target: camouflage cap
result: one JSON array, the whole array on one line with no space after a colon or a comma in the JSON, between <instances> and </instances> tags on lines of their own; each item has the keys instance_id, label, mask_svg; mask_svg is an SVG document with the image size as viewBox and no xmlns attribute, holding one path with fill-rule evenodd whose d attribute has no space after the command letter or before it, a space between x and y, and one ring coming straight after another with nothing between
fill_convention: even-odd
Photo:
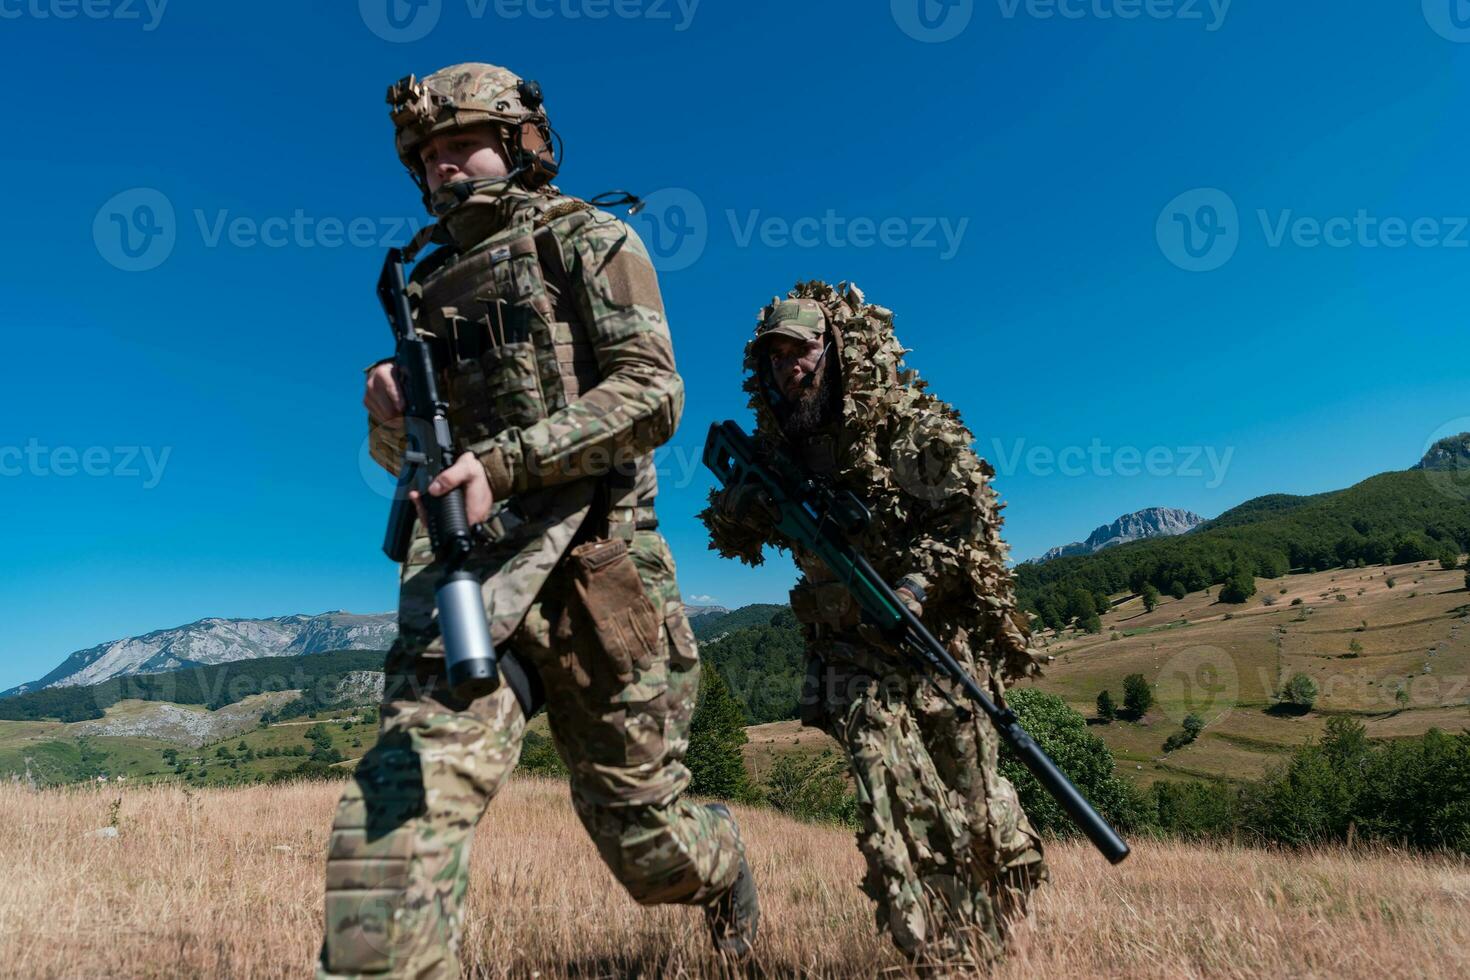
<instances>
[{"instance_id":1,"label":"camouflage cap","mask_svg":"<svg viewBox=\"0 0 1470 980\"><path fill-rule=\"evenodd\" d=\"M756 331L756 340L760 341L776 335L785 336L804 341L819 339L825 334L827 326L826 318L821 307L815 300L807 298L776 300L767 309L763 318Z\"/></svg>"}]
</instances>

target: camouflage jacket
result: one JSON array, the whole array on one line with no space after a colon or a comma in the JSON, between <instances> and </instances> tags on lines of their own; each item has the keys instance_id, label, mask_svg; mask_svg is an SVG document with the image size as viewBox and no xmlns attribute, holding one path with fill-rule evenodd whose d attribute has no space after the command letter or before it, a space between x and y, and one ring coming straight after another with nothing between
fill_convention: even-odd
<instances>
[{"instance_id":1,"label":"camouflage jacket","mask_svg":"<svg viewBox=\"0 0 1470 980\"><path fill-rule=\"evenodd\" d=\"M904 350L893 333L891 311L866 303L857 287L802 282L788 295L818 299L834 331L843 387L841 421L830 431L793 446L781 430L756 361L754 340L746 347L747 393L757 421L755 437L762 445L777 449L806 470L854 493L872 510L873 523L857 544L891 585L907 577L926 592L923 621L941 637L961 629L968 633L972 648L1008 679L1036 674L1039 660L1030 643L1025 617L1017 608L1001 532L1001 505L990 483L995 471L971 449L973 438L955 409L926 391L926 383L903 364ZM797 590L833 580L818 560L773 531L725 517L716 491L700 516L711 533L711 548L752 565L761 564L766 544L791 551L805 578Z\"/></svg>"},{"instance_id":2,"label":"camouflage jacket","mask_svg":"<svg viewBox=\"0 0 1470 980\"><path fill-rule=\"evenodd\" d=\"M673 435L685 400L654 269L643 243L626 224L582 201L548 191L469 199L434 226L431 239L440 246L416 265L409 288L418 328L436 339L457 449L474 453L484 464L494 498L485 593L496 643L512 633L594 505L600 484L609 488L598 504L609 504L614 527L651 522L657 487L651 452ZM370 451L378 462L396 475L402 462L402 424L380 425L369 417Z\"/></svg>"}]
</instances>

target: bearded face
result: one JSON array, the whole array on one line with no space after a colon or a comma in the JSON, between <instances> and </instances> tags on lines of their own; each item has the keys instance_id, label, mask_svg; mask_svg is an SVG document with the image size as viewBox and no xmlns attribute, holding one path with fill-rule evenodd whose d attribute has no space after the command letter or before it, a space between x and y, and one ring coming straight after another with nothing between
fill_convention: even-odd
<instances>
[{"instance_id":1,"label":"bearded face","mask_svg":"<svg viewBox=\"0 0 1470 980\"><path fill-rule=\"evenodd\" d=\"M820 356L802 378L786 385L780 385L781 401L775 406L775 414L789 441L798 442L827 430L839 419L841 411L842 387L839 362L835 357Z\"/></svg>"}]
</instances>

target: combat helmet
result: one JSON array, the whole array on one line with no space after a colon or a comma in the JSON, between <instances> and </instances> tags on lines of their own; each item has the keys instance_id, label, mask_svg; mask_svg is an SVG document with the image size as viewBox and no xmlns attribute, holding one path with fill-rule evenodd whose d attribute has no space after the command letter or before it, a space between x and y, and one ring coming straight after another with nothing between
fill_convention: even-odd
<instances>
[{"instance_id":1,"label":"combat helmet","mask_svg":"<svg viewBox=\"0 0 1470 980\"><path fill-rule=\"evenodd\" d=\"M420 80L411 74L389 88L387 98L393 120L397 155L423 194L426 206L434 212L419 155L420 146L433 135L483 125L496 126L508 157L509 177L463 182L467 185L516 182L530 191L549 183L559 170L560 156L553 145L560 142L549 122L539 82L524 80L506 68L482 63L465 63L444 68ZM480 188L455 185L462 194L477 192Z\"/></svg>"}]
</instances>

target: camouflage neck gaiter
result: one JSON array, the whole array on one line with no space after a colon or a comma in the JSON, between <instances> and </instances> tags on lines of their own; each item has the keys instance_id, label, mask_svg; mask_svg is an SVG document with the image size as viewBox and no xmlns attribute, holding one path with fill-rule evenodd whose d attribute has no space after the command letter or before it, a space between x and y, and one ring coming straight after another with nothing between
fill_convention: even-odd
<instances>
[{"instance_id":1,"label":"camouflage neck gaiter","mask_svg":"<svg viewBox=\"0 0 1470 980\"><path fill-rule=\"evenodd\" d=\"M463 251L510 226L518 212L530 206L535 195L510 180L482 180L465 182L466 186L446 185L431 195L431 205L445 231L456 247Z\"/></svg>"}]
</instances>

